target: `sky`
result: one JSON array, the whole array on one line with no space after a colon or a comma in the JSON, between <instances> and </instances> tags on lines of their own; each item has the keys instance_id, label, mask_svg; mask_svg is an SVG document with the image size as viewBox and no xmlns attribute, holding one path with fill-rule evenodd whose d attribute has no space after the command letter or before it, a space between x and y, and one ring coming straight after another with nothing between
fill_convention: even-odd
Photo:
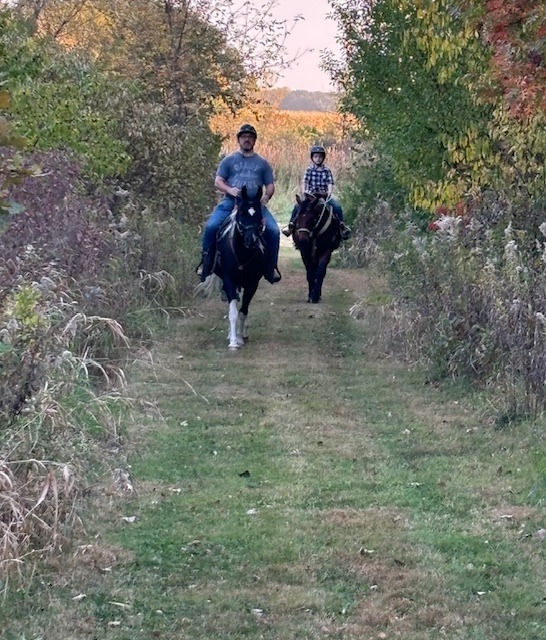
<instances>
[{"instance_id":1,"label":"sky","mask_svg":"<svg viewBox=\"0 0 546 640\"><path fill-rule=\"evenodd\" d=\"M300 53L301 57L291 65L290 69L283 71L282 77L277 81L276 86L311 91L331 91L335 89L330 83L329 75L320 69L321 50L327 49L332 51L336 56L339 52L339 47L336 42L337 24L335 20L326 18L332 10L327 0L277 0L277 5L273 11L275 16L282 19L291 19L297 14L303 15L304 19L298 22L294 27L287 41L288 55L292 57Z\"/></svg>"}]
</instances>

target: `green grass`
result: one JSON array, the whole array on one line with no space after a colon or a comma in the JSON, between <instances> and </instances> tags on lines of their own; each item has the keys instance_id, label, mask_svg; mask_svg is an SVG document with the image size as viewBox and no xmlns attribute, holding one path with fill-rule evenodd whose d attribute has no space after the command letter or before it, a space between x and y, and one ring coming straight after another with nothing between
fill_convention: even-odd
<instances>
[{"instance_id":1,"label":"green grass","mask_svg":"<svg viewBox=\"0 0 546 640\"><path fill-rule=\"evenodd\" d=\"M465 390L424 385L421 374L374 351L374 325L354 320L347 312L368 281L346 271L329 271L321 305L306 305L302 268L296 253L285 247L283 255L284 286L261 287L254 304L250 343L237 353L227 352L225 306L216 301L198 302L195 315L172 323L150 359L137 362L130 373L131 395L156 404L155 411L147 405L125 425L130 436L129 461L138 492L123 496L106 489L96 495L97 512L85 522L93 549L35 580L27 591L10 595L1 627L5 638L116 639L152 638L206 640L235 638L288 640L325 638L431 640L443 638L467 640L540 640L546 635L544 543L535 534L545 526L543 424L526 423L496 431L482 398ZM87 596L78 602L71 599L81 592ZM136 516L132 524L122 516Z\"/></svg>"}]
</instances>

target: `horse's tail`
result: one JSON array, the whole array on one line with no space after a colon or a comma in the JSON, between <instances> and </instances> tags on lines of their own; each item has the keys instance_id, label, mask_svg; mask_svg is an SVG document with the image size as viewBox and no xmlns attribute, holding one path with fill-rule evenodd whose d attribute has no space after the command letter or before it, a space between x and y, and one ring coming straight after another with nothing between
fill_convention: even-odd
<instances>
[{"instance_id":1,"label":"horse's tail","mask_svg":"<svg viewBox=\"0 0 546 640\"><path fill-rule=\"evenodd\" d=\"M220 292L222 288L222 280L215 274L210 274L204 282L200 282L194 289L194 296L199 296L204 298L208 298L217 297Z\"/></svg>"}]
</instances>

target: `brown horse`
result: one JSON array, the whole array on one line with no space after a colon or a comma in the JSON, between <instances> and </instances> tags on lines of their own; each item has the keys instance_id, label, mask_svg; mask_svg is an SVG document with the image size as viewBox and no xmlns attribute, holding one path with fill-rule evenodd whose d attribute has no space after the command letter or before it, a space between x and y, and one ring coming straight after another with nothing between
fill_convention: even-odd
<instances>
[{"instance_id":1,"label":"brown horse","mask_svg":"<svg viewBox=\"0 0 546 640\"><path fill-rule=\"evenodd\" d=\"M298 209L293 224L293 231L292 236L296 247L300 252L307 273L308 289L308 302L317 303L321 300L323 283L332 252L339 247L341 240L339 219L333 214L332 208L324 198L310 194L305 194L303 198L296 195Z\"/></svg>"}]
</instances>

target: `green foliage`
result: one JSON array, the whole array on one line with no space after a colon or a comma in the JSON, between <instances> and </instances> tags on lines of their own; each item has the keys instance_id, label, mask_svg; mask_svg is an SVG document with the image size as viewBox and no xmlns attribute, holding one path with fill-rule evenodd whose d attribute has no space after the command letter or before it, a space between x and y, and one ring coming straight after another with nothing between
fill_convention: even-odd
<instances>
[{"instance_id":1,"label":"green foliage","mask_svg":"<svg viewBox=\"0 0 546 640\"><path fill-rule=\"evenodd\" d=\"M337 77L346 91L344 107L360 120L367 135L381 144L384 151L392 160L394 172L399 182L411 189L411 203L431 211L438 205L451 205L489 189L494 189L511 198L532 200L543 195L545 181L543 157L546 152L544 109L539 97L543 95L540 56L543 10L534 5L526 9L495 3L485 20L485 4L426 0L408 1L381 0L372 3L344 2L335 5L348 54L346 68L337 71ZM506 55L509 45L514 49L511 56Z\"/></svg>"},{"instance_id":2,"label":"green foliage","mask_svg":"<svg viewBox=\"0 0 546 640\"><path fill-rule=\"evenodd\" d=\"M214 172L217 163L220 146L219 138L213 134L207 124L195 117L191 125L184 125L171 118L171 112L168 107L147 102L134 102L129 108L124 118L123 133L132 161L125 177L134 192L151 210L154 219L166 219L172 217L184 222L194 223L201 221L210 206Z\"/></svg>"},{"instance_id":3,"label":"green foliage","mask_svg":"<svg viewBox=\"0 0 546 640\"><path fill-rule=\"evenodd\" d=\"M360 153L354 152L354 167L343 188L343 199L345 216L347 220L353 223L357 222L364 227L364 231L372 225L376 215L378 202L382 201L387 202L394 211L401 211L409 195L407 189L397 181L389 158L380 152L367 150Z\"/></svg>"},{"instance_id":4,"label":"green foliage","mask_svg":"<svg viewBox=\"0 0 546 640\"><path fill-rule=\"evenodd\" d=\"M486 109L477 105L459 78L467 73L469 52L465 50L446 53L450 68L439 65L437 52L429 53L423 45L423 41L428 42L423 31L421 12L413 4L406 6L394 0L382 0L364 5L350 2L337 5L337 16L343 31L343 39L350 53L344 70L337 75L345 91L342 108L355 115L362 124L364 136L380 144L383 152L389 159L396 180L412 192L413 200L420 205L431 206L430 188L444 177L448 164L447 141L467 127L469 122L478 123L478 127L486 127ZM453 31L453 38L464 29L464 24L452 18L448 28ZM425 193L419 193L418 188L425 189ZM430 57L438 64L430 64Z\"/></svg>"},{"instance_id":5,"label":"green foliage","mask_svg":"<svg viewBox=\"0 0 546 640\"><path fill-rule=\"evenodd\" d=\"M8 116L0 115L0 147L6 149L0 158L0 214L17 214L21 209L20 205L8 197L9 188L21 183L25 176L34 174L34 169L26 166L22 155L19 151L27 145L27 139L15 133L7 117ZM11 93L7 87L8 81L7 73L4 69L0 74L0 114L10 112L12 108L12 98ZM0 33L4 31L5 25L8 20L6 14L0 10ZM0 61L4 61L6 54L6 48L0 37ZM2 219L0 225L4 227Z\"/></svg>"},{"instance_id":6,"label":"green foliage","mask_svg":"<svg viewBox=\"0 0 546 640\"><path fill-rule=\"evenodd\" d=\"M13 111L15 128L26 136L34 146L41 149L70 148L82 158L87 172L96 179L121 173L128 167L129 159L124 141L119 138L117 116L119 112L119 104L115 97L116 90L112 80L96 72L75 54L56 54L46 69L36 70L36 77L28 78L26 82L13 88Z\"/></svg>"},{"instance_id":7,"label":"green foliage","mask_svg":"<svg viewBox=\"0 0 546 640\"><path fill-rule=\"evenodd\" d=\"M96 179L121 173L127 166L129 158L125 150L125 143L117 137L120 91L120 81L113 82L111 78L97 71L88 55L81 51L66 51L45 39L31 38L24 24L15 20L8 12L0 15L0 44L7 81L12 98L10 107L14 132L24 135L32 146L41 149L69 148L78 153L84 161L88 173Z\"/></svg>"},{"instance_id":8,"label":"green foliage","mask_svg":"<svg viewBox=\"0 0 546 640\"><path fill-rule=\"evenodd\" d=\"M384 152L392 159L393 169L399 182L411 190L411 201L418 206L433 210L436 205L457 202L466 191L467 184L461 175L462 160L478 160L484 165L490 164L491 153L487 152L487 129L490 107L478 103L466 80L486 70L487 52L479 47L477 37L460 12L450 11L444 3L397 3L390 0L383 0L359 9L349 2L349 9L338 7L338 14L351 54L346 71L338 76L348 91L345 106L361 120L367 135L380 142ZM453 151L462 146L465 150L462 155Z\"/></svg>"}]
</instances>

